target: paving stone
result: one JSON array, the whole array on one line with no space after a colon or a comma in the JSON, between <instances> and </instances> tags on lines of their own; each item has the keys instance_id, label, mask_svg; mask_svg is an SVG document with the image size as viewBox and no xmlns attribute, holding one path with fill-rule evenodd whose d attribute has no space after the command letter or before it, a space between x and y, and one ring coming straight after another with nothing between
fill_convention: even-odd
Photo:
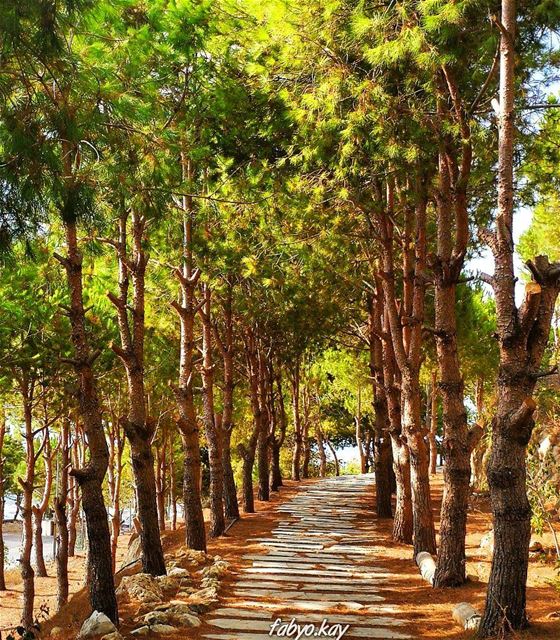
<instances>
[{"instance_id":1,"label":"paving stone","mask_svg":"<svg viewBox=\"0 0 560 640\"><path fill-rule=\"evenodd\" d=\"M238 587L234 590L234 594L243 597L249 596L253 597L281 599L284 603L300 599L305 600L330 601L336 600L337 607L339 603L343 605L345 600L349 598L352 602L365 603L369 603L380 602L384 600L383 596L369 593L358 594L346 591L340 599L335 599L336 593L326 593L301 590L285 591L280 591L272 589L258 589L252 588Z\"/></svg>"},{"instance_id":2,"label":"paving stone","mask_svg":"<svg viewBox=\"0 0 560 640\"><path fill-rule=\"evenodd\" d=\"M374 481L373 475L362 475L323 479L311 485L302 485L297 495L277 507L276 512L281 519L268 536L249 540L266 548L262 553L252 551L242 557L252 564L240 570L219 609L212 611L207 622L216 628L216 633L203 633L201 637L210 640L268 640L271 621L279 617L287 621L294 617L299 624L319 623L326 618L330 624L351 624L345 638L364 638L394 640L405 640L406 635L393 629L403 624L399 617L399 608L386 601L392 592L384 593L383 585L389 575L376 565L376 555L381 550L371 543L377 536L377 527L363 498L369 492Z\"/></svg>"}]
</instances>

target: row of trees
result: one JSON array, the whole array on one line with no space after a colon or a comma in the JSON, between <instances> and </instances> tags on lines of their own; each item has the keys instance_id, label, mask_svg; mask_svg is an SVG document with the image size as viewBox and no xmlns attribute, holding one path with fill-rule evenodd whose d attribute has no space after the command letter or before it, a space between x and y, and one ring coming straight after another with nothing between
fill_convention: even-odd
<instances>
[{"instance_id":1,"label":"row of trees","mask_svg":"<svg viewBox=\"0 0 560 640\"><path fill-rule=\"evenodd\" d=\"M59 606L68 598L67 566L81 503L89 540L88 571L92 607L119 621L113 578L128 453L144 572L165 574L161 537L170 501L173 527L181 483L188 547L206 549L201 480L207 471L211 537L223 535L227 521L239 517L236 483L240 484L243 511L254 511L253 480L257 480L259 500L267 501L287 470L296 481L309 474L312 454L321 476L327 472L327 447L336 456L334 444L356 439L363 471L375 468L378 517L394 517L394 539L437 555L436 587L457 587L465 582L465 541L471 460L484 426L468 420L464 382L485 386L472 363L499 361L488 478L495 528L495 552L481 637L526 625L525 593L531 513L525 489L525 456L534 423L533 389L540 376L560 281L558 266L542 256L530 260L524 303L516 305L513 237L514 151L538 153L515 129L533 124L518 107L534 97L534 69L549 68L546 31L557 27L555 11L533 2L504 4L408 2L380 7L345 1L255 4L112 1L27 2L23 8L14 0L0 10L3 55L0 116L2 240L13 245L3 276L2 374L6 398L14 399L7 421L9 435L22 424L26 471L19 479L25 535L21 562L24 585L23 625L33 624L33 544L40 560L41 522L52 498L58 533ZM491 247L496 272L478 277L494 289L497 347L479 333L494 313L476 286L465 282L465 260L483 245ZM438 548L430 495L430 461L435 459L436 395L441 398L445 486ZM33 506L38 473L45 479L42 499ZM51 496L55 461L61 470ZM527 175L541 188L528 161Z\"/></svg>"}]
</instances>

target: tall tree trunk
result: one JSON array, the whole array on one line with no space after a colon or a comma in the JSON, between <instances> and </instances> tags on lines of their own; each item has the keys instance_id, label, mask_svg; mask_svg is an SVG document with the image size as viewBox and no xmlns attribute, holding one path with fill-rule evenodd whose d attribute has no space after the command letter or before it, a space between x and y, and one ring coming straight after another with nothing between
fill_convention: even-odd
<instances>
[{"instance_id":1,"label":"tall tree trunk","mask_svg":"<svg viewBox=\"0 0 560 640\"><path fill-rule=\"evenodd\" d=\"M368 455L367 446L362 436L362 428L361 424L362 420L361 409L361 389L358 385L357 405L356 414L354 417L355 429L356 445L358 450L360 462L360 472L364 475L367 471L367 457Z\"/></svg>"},{"instance_id":2,"label":"tall tree trunk","mask_svg":"<svg viewBox=\"0 0 560 640\"><path fill-rule=\"evenodd\" d=\"M119 270L119 295L107 294L116 310L121 346L110 345L122 362L126 372L128 389L128 415L123 421L123 428L130 445L132 464L138 504L138 516L141 526L140 534L143 572L153 575L165 575L166 571L158 521L154 458L151 444L155 429L154 421L147 417L144 382L145 302L145 274L148 258L144 250L143 241L147 221L133 207L131 217L131 239L132 251L129 257L127 235L128 211L124 206L119 219L119 238L115 245ZM129 316L129 283L132 279L132 309Z\"/></svg>"},{"instance_id":3,"label":"tall tree trunk","mask_svg":"<svg viewBox=\"0 0 560 640\"><path fill-rule=\"evenodd\" d=\"M462 271L469 238L467 198L466 191L470 173L472 157L469 122L451 70L444 65L440 77L440 87L446 86L453 109L454 117L461 130L461 165L456 160L455 146L446 133L441 136L439 154L439 181L436 196L437 254L432 263L435 285L435 338L440 378L439 389L442 401L443 417L444 492L441 511L440 538L434 584L439 587L462 585L465 580L465 540L470 478L470 454L481 434L481 429L477 427L469 432L464 401L464 385L457 348L456 303L456 287ZM448 117L448 100L446 95L438 99L438 113L443 123ZM432 390L435 396L435 383Z\"/></svg>"},{"instance_id":4,"label":"tall tree trunk","mask_svg":"<svg viewBox=\"0 0 560 640\"><path fill-rule=\"evenodd\" d=\"M224 327L223 338L214 324L216 340L222 356L223 366L223 386L222 397L223 413L221 419L222 457L223 471L223 493L225 517L228 520L237 520L239 516L239 508L231 456L231 441L233 426L233 397L235 384L234 379L234 373L233 350L234 350L232 301L233 285L227 280L227 292L222 306Z\"/></svg>"},{"instance_id":5,"label":"tall tree trunk","mask_svg":"<svg viewBox=\"0 0 560 640\"><path fill-rule=\"evenodd\" d=\"M155 462L156 478L156 491L158 522L160 531L165 531L166 527L166 510L165 501L167 486L167 475L168 471L167 456L167 438L164 431L159 447L156 444L156 458Z\"/></svg>"},{"instance_id":6,"label":"tall tree trunk","mask_svg":"<svg viewBox=\"0 0 560 640\"><path fill-rule=\"evenodd\" d=\"M37 577L47 577L47 571L44 557L42 524L44 516L49 504L52 485L52 471L54 454L52 451L50 440L49 424L46 395L43 395L44 419L44 440L42 449L45 472L45 478L43 492L40 503L32 506L34 526L34 539L36 570Z\"/></svg>"},{"instance_id":7,"label":"tall tree trunk","mask_svg":"<svg viewBox=\"0 0 560 640\"><path fill-rule=\"evenodd\" d=\"M169 494L171 510L171 527L174 532L177 527L177 501L176 490L175 467L174 435L173 431L171 431L169 439L169 470L170 476L169 483Z\"/></svg>"},{"instance_id":8,"label":"tall tree trunk","mask_svg":"<svg viewBox=\"0 0 560 640\"><path fill-rule=\"evenodd\" d=\"M410 458L410 474L412 493L414 554L424 551L435 554L436 548L429 480L429 460L428 451L423 435L423 422L421 416L421 401L419 377L421 360L422 326L424 311L425 286L422 274L425 268L426 246L426 215L427 199L421 180L417 179L414 203L404 202L402 208L404 212L404 229L401 235L403 260L403 301L399 310L397 302L393 245L394 186L390 181L387 186L387 208L378 217L382 248L384 277L382 286L393 348L401 379L402 428Z\"/></svg>"},{"instance_id":9,"label":"tall tree trunk","mask_svg":"<svg viewBox=\"0 0 560 640\"><path fill-rule=\"evenodd\" d=\"M395 541L411 545L413 537L413 522L409 451L407 443L402 434L402 423L400 397L400 387L398 383L398 370L391 340L389 334L389 324L386 310L382 311L381 285L378 278L376 304L379 309L375 317L379 318L376 327L379 334L384 336L382 344L382 357L384 385L387 400L395 484L396 500L392 534ZM384 321L381 325L381 314L384 314Z\"/></svg>"},{"instance_id":10,"label":"tall tree trunk","mask_svg":"<svg viewBox=\"0 0 560 640\"><path fill-rule=\"evenodd\" d=\"M3 407L0 406L0 591L6 591L5 572L4 566L5 560L5 548L3 536L4 510L5 503L4 484L4 471L3 467L4 463L3 449L6 431L6 420Z\"/></svg>"},{"instance_id":11,"label":"tall tree trunk","mask_svg":"<svg viewBox=\"0 0 560 640\"><path fill-rule=\"evenodd\" d=\"M282 373L279 366L278 371L276 376L277 392L275 396L272 389L271 396L271 402L274 404L272 410L275 411L274 396L277 397L277 403L278 411L277 420L280 431L278 435L273 434L271 445L271 470L270 474L271 478L270 486L272 491L278 491L283 484L280 462L280 457L281 449L285 439L287 428L287 418L285 408L282 384Z\"/></svg>"},{"instance_id":12,"label":"tall tree trunk","mask_svg":"<svg viewBox=\"0 0 560 640\"><path fill-rule=\"evenodd\" d=\"M485 439L481 439L471 453L471 482L473 490L478 491L482 491L485 485L486 478L485 465L487 450L487 443ZM475 402L477 409L477 423L482 427L483 433L485 429L484 418L484 378L480 376L476 379L475 394Z\"/></svg>"},{"instance_id":13,"label":"tall tree trunk","mask_svg":"<svg viewBox=\"0 0 560 640\"><path fill-rule=\"evenodd\" d=\"M524 628L527 624L526 603L526 586L529 544L531 532L531 512L526 489L526 451L533 429L536 404L532 397L548 339L554 307L560 288L560 264L550 264L547 257L540 256L527 263L534 280L526 285L524 302L519 309L515 302L515 286L513 226L514 192L513 172L514 162L514 121L516 5L515 0L502 0L500 35L500 85L498 131L498 202L495 232L488 231L483 235L493 251L495 270L492 282L496 301L497 331L500 350L496 411L492 428L492 449L487 472L490 491L494 528L494 551L485 608L478 635L484 638Z\"/></svg>"},{"instance_id":14,"label":"tall tree trunk","mask_svg":"<svg viewBox=\"0 0 560 640\"><path fill-rule=\"evenodd\" d=\"M253 328L248 328L244 337L246 354L251 408L253 415L253 430L247 445L239 444L238 451L243 461L242 472L242 482L243 512L248 513L254 513L254 499L252 475L258 438L262 428L261 405L259 399L259 368L258 353Z\"/></svg>"},{"instance_id":15,"label":"tall tree trunk","mask_svg":"<svg viewBox=\"0 0 560 640\"><path fill-rule=\"evenodd\" d=\"M318 447L319 459L319 477L322 478L326 477L327 473L327 462L326 455L324 447L324 439L321 427L320 420L317 420L315 427L315 434Z\"/></svg>"},{"instance_id":16,"label":"tall tree trunk","mask_svg":"<svg viewBox=\"0 0 560 640\"><path fill-rule=\"evenodd\" d=\"M108 454L97 391L97 382L92 368L98 353L90 350L83 299L82 256L79 248L75 221L66 219L64 223L67 249L67 257L56 256L66 269L70 300L68 311L71 327L71 336L76 358L72 362L79 381L79 411L88 443L90 454L89 462L80 469L74 468L71 472L81 487L83 509L85 514L89 546L88 567L90 602L92 609L106 614L115 625L119 625L118 610L115 592L111 560L110 535L103 493L103 481L107 471ZM72 163L71 150L67 150L68 162ZM71 176L71 165L66 173Z\"/></svg>"},{"instance_id":17,"label":"tall tree trunk","mask_svg":"<svg viewBox=\"0 0 560 640\"><path fill-rule=\"evenodd\" d=\"M336 450L335 449L330 441L330 439L326 438L325 441L331 452L333 456L335 467L335 473L336 477L340 477L340 466L338 458L336 454Z\"/></svg>"},{"instance_id":18,"label":"tall tree trunk","mask_svg":"<svg viewBox=\"0 0 560 640\"><path fill-rule=\"evenodd\" d=\"M374 452L375 481L376 485L376 513L379 518L392 518L392 489L391 485L392 477L391 471L393 463L391 439L390 435L391 429L386 391L386 385L383 366L382 322L381 293L375 297L371 296L368 301L369 355L369 364L373 389L373 407L375 415Z\"/></svg>"},{"instance_id":19,"label":"tall tree trunk","mask_svg":"<svg viewBox=\"0 0 560 640\"><path fill-rule=\"evenodd\" d=\"M68 529L69 533L68 552L69 557L75 557L75 548L77 536L77 529L78 517L81 505L81 495L78 483L74 477L70 475L69 483L70 487L68 502L69 506L69 510ZM84 462L80 455L79 437L81 437L81 432L76 419L75 428L75 434L72 445L71 454L71 462L73 467L76 468L83 466Z\"/></svg>"},{"instance_id":20,"label":"tall tree trunk","mask_svg":"<svg viewBox=\"0 0 560 640\"><path fill-rule=\"evenodd\" d=\"M307 382L303 389L303 409L302 432L302 445L303 451L301 473L301 477L305 479L309 478L310 450L309 428L310 420L310 396Z\"/></svg>"},{"instance_id":21,"label":"tall tree trunk","mask_svg":"<svg viewBox=\"0 0 560 640\"><path fill-rule=\"evenodd\" d=\"M186 530L186 543L189 548L206 551L206 536L200 490L200 471L201 467L198 425L194 403L193 388L194 369L193 364L193 354L195 346L194 335L194 322L196 311L195 290L200 274L199 269L193 270L192 237L192 220L193 212L192 199L183 195L184 227L184 251L182 267L174 270L180 284L182 300L180 304L174 301L172 305L179 315L181 328L180 349L179 385L174 389L179 415L177 423L182 437L184 453L183 494ZM183 155L182 160L184 179L190 178L190 164Z\"/></svg>"},{"instance_id":22,"label":"tall tree trunk","mask_svg":"<svg viewBox=\"0 0 560 640\"><path fill-rule=\"evenodd\" d=\"M114 573L116 569L116 559L118 540L120 534L121 524L120 494L122 478L122 459L124 447L124 434L121 428L121 421L115 411L111 410L111 420L108 429L108 440L109 456L108 479L109 494L113 513L111 517L111 558Z\"/></svg>"},{"instance_id":23,"label":"tall tree trunk","mask_svg":"<svg viewBox=\"0 0 560 640\"><path fill-rule=\"evenodd\" d=\"M214 385L212 343L211 292L208 284L204 284L202 294L202 305L200 309L202 320L202 359L201 372L202 378L203 418L208 446L210 473L210 497L211 513L210 536L217 537L223 534L225 529L223 494L223 462L222 458L221 425L217 425L214 407Z\"/></svg>"},{"instance_id":24,"label":"tall tree trunk","mask_svg":"<svg viewBox=\"0 0 560 640\"><path fill-rule=\"evenodd\" d=\"M32 410L35 381L29 379L28 373L24 372L18 380L23 404L24 432L26 459L26 473L24 479L18 478L23 491L22 511L23 525L23 537L20 561L23 590L23 599L21 619L21 625L26 629L30 629L34 620L34 600L35 596L34 571L31 562L31 556L33 540L32 505L36 458L32 420Z\"/></svg>"},{"instance_id":25,"label":"tall tree trunk","mask_svg":"<svg viewBox=\"0 0 560 640\"><path fill-rule=\"evenodd\" d=\"M60 462L61 466L58 490L58 494L54 498L54 507L56 526L58 536L56 556L57 590L57 611L61 610L63 606L67 604L69 592L68 569L68 548L69 536L66 513L67 497L69 485L70 445L70 418L66 416L62 419L60 447Z\"/></svg>"},{"instance_id":26,"label":"tall tree trunk","mask_svg":"<svg viewBox=\"0 0 560 640\"><path fill-rule=\"evenodd\" d=\"M436 440L438 422L437 409L438 405L437 400L437 371L434 369L431 376L431 382L429 400L429 424L427 425L428 433L430 456L430 474L435 475L437 471L437 438Z\"/></svg>"},{"instance_id":27,"label":"tall tree trunk","mask_svg":"<svg viewBox=\"0 0 560 640\"><path fill-rule=\"evenodd\" d=\"M300 361L299 357L295 361L292 373L292 404L294 428L294 443L292 459L292 470L291 475L293 480L300 481L300 471L302 436L301 420L300 407Z\"/></svg>"},{"instance_id":28,"label":"tall tree trunk","mask_svg":"<svg viewBox=\"0 0 560 640\"><path fill-rule=\"evenodd\" d=\"M257 442L258 460L258 499L261 501L269 501L269 453L270 425L272 417L269 413L267 400L268 392L268 369L262 341L258 350L258 374L259 380L258 387L259 391L258 395L258 399L260 406L261 424Z\"/></svg>"}]
</instances>

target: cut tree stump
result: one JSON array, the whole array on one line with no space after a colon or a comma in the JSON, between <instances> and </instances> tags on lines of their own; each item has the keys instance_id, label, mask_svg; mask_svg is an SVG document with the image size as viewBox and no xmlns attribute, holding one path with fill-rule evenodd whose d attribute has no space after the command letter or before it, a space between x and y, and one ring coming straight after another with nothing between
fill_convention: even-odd
<instances>
[{"instance_id":1,"label":"cut tree stump","mask_svg":"<svg viewBox=\"0 0 560 640\"><path fill-rule=\"evenodd\" d=\"M416 562L420 570L421 575L424 580L433 586L434 577L436 566L435 562L431 554L427 552L419 552L416 557Z\"/></svg>"},{"instance_id":2,"label":"cut tree stump","mask_svg":"<svg viewBox=\"0 0 560 640\"><path fill-rule=\"evenodd\" d=\"M463 602L455 606L452 613L453 620L456 622L466 630L478 630L481 620L481 616L469 603Z\"/></svg>"}]
</instances>

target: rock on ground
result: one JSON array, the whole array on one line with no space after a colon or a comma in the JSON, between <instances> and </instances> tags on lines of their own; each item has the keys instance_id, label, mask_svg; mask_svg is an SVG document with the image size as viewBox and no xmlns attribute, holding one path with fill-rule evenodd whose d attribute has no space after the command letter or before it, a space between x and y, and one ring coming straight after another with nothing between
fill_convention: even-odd
<instances>
[{"instance_id":1,"label":"rock on ground","mask_svg":"<svg viewBox=\"0 0 560 640\"><path fill-rule=\"evenodd\" d=\"M84 622L78 635L78 639L83 640L96 636L100 636L112 633L117 631L116 627L110 619L103 612L94 611Z\"/></svg>"}]
</instances>

